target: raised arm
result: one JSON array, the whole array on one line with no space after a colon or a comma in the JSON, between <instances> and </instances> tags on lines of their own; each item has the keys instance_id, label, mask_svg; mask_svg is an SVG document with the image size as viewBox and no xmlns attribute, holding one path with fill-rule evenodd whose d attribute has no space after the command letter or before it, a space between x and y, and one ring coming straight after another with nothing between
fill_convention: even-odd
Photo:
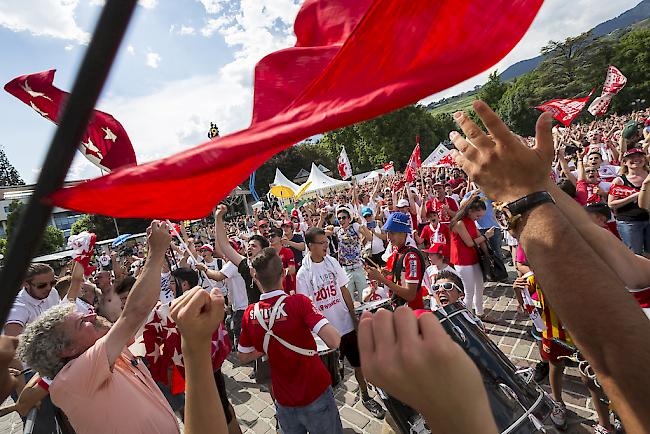
<instances>
[{"instance_id":1,"label":"raised arm","mask_svg":"<svg viewBox=\"0 0 650 434\"><path fill-rule=\"evenodd\" d=\"M650 339L650 323L636 302L627 292L623 282L612 269L584 239L556 205L547 203L534 208L522 217L515 228L515 233L531 263L549 301L572 334L575 342L590 363L607 394L613 402L627 429L633 432L642 432L650 423L650 415L647 411L647 392L650 388L650 378L638 375L650 362L650 348L643 344ZM491 139L463 113L455 116L465 134L471 139L471 144L458 134L451 133L452 142L462 154L454 151L454 158L477 183L486 194L496 200L508 203L534 192L548 189L548 172L553 156L551 132L551 115L543 113L537 123L536 145L531 149L519 142L504 124L484 102L476 101L473 107L491 134Z\"/></svg>"},{"instance_id":2,"label":"raised arm","mask_svg":"<svg viewBox=\"0 0 650 434\"><path fill-rule=\"evenodd\" d=\"M71 280L68 292L66 296L67 300L74 304L76 299L79 295L84 280L83 275L83 266L79 262L75 261L72 270Z\"/></svg>"},{"instance_id":3,"label":"raised arm","mask_svg":"<svg viewBox=\"0 0 650 434\"><path fill-rule=\"evenodd\" d=\"M167 224L159 221L153 221L147 231L148 251L147 257L143 268L128 296L124 309L119 317L106 335L106 347L109 363L111 367L122 351L143 324L154 307L160 296L161 284L160 274L165 253L170 244L171 238Z\"/></svg>"},{"instance_id":4,"label":"raised arm","mask_svg":"<svg viewBox=\"0 0 650 434\"><path fill-rule=\"evenodd\" d=\"M217 209L214 215L215 221L215 237L218 244L225 257L229 260L237 267L245 257L241 255L230 245L225 228L223 218L227 211L227 207L221 203L217 208Z\"/></svg>"}]
</instances>

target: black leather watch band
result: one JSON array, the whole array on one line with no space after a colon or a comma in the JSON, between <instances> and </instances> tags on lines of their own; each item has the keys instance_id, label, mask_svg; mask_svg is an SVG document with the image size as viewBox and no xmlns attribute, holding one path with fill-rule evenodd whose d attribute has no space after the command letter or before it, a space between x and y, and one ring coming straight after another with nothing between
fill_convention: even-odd
<instances>
[{"instance_id":1,"label":"black leather watch band","mask_svg":"<svg viewBox=\"0 0 650 434\"><path fill-rule=\"evenodd\" d=\"M539 205L546 203L555 203L551 195L546 191L540 191L529 194L506 205L512 216L520 216Z\"/></svg>"}]
</instances>

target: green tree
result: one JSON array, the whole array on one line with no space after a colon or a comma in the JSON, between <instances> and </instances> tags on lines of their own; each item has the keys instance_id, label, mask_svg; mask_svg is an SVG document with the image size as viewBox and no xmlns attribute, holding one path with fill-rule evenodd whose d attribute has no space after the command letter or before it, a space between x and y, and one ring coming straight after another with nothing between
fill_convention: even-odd
<instances>
[{"instance_id":1,"label":"green tree","mask_svg":"<svg viewBox=\"0 0 650 434\"><path fill-rule=\"evenodd\" d=\"M2 147L0 147L0 186L4 187L8 186L21 185L25 184L18 172L9 161Z\"/></svg>"},{"instance_id":2,"label":"green tree","mask_svg":"<svg viewBox=\"0 0 650 434\"><path fill-rule=\"evenodd\" d=\"M44 255L52 253L57 251L63 246L64 242L64 233L60 230L53 226L47 226L43 234L40 245L37 250L37 255Z\"/></svg>"},{"instance_id":3,"label":"green tree","mask_svg":"<svg viewBox=\"0 0 650 434\"><path fill-rule=\"evenodd\" d=\"M129 233L132 234L145 232L151 220L143 219L115 219L101 215L87 215L83 216L72 225L70 234L74 235L84 231L95 233L98 241L109 239L116 237L115 222L117 224L121 234Z\"/></svg>"},{"instance_id":4,"label":"green tree","mask_svg":"<svg viewBox=\"0 0 650 434\"><path fill-rule=\"evenodd\" d=\"M536 120L539 114L533 107L542 103L541 97L536 90L538 89L538 81L536 73L534 71L515 78L500 100L498 113L506 124L515 132L522 135L533 135Z\"/></svg>"},{"instance_id":5,"label":"green tree","mask_svg":"<svg viewBox=\"0 0 650 434\"><path fill-rule=\"evenodd\" d=\"M621 113L637 109L636 99L646 99L645 104L641 104L640 107L646 107L650 102L650 29L645 28L630 32L621 38L614 48L615 54L613 60L613 64L618 67L628 80L626 86L613 98L611 110Z\"/></svg>"},{"instance_id":6,"label":"green tree","mask_svg":"<svg viewBox=\"0 0 650 434\"><path fill-rule=\"evenodd\" d=\"M509 87L509 83L502 81L496 69L489 75L488 80L480 89L478 93L477 98L487 103L493 110L497 111L499 108L499 103L503 95Z\"/></svg>"},{"instance_id":7,"label":"green tree","mask_svg":"<svg viewBox=\"0 0 650 434\"><path fill-rule=\"evenodd\" d=\"M6 238L0 238L0 254L6 256L6 251L8 242Z\"/></svg>"},{"instance_id":8,"label":"green tree","mask_svg":"<svg viewBox=\"0 0 650 434\"><path fill-rule=\"evenodd\" d=\"M9 212L7 215L7 239L11 241L11 238L24 209L25 205L21 202L17 200L13 200L9 205Z\"/></svg>"}]
</instances>

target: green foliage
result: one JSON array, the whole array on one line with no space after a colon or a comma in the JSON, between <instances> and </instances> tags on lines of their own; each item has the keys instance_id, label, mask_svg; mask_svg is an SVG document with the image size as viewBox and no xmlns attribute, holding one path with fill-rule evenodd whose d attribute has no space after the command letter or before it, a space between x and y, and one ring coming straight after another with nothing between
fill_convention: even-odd
<instances>
[{"instance_id":1,"label":"green foliage","mask_svg":"<svg viewBox=\"0 0 650 434\"><path fill-rule=\"evenodd\" d=\"M3 187L8 186L23 185L25 184L18 172L9 161L3 149L0 146L0 186Z\"/></svg>"},{"instance_id":2,"label":"green foliage","mask_svg":"<svg viewBox=\"0 0 650 434\"><path fill-rule=\"evenodd\" d=\"M489 75L488 80L481 88L476 97L488 104L493 110L497 111L499 108L499 103L502 97L511 84L502 81L496 69Z\"/></svg>"},{"instance_id":3,"label":"green foliage","mask_svg":"<svg viewBox=\"0 0 650 434\"><path fill-rule=\"evenodd\" d=\"M8 241L8 240L4 238L0 238L0 254L6 256L6 252Z\"/></svg>"},{"instance_id":4,"label":"green foliage","mask_svg":"<svg viewBox=\"0 0 650 434\"><path fill-rule=\"evenodd\" d=\"M37 255L44 255L52 253L57 251L63 246L64 240L64 233L60 230L53 226L47 226L44 231L41 243L37 250Z\"/></svg>"},{"instance_id":5,"label":"green foliage","mask_svg":"<svg viewBox=\"0 0 650 434\"><path fill-rule=\"evenodd\" d=\"M121 234L128 233L132 234L145 232L151 220L139 219L114 219L110 217L99 215L84 215L71 226L71 236L84 231L95 233L98 241L109 239L116 237L115 222L116 221Z\"/></svg>"},{"instance_id":6,"label":"green foliage","mask_svg":"<svg viewBox=\"0 0 650 434\"><path fill-rule=\"evenodd\" d=\"M17 200L13 200L9 206L9 212L7 216L7 239L11 240L13 233L16 228L17 224L24 209L25 205L21 202Z\"/></svg>"},{"instance_id":7,"label":"green foliage","mask_svg":"<svg viewBox=\"0 0 650 434\"><path fill-rule=\"evenodd\" d=\"M637 109L632 103L637 99L646 99L646 107L650 98L650 29L642 29L629 33L620 39L619 43L615 46L614 63L625 75L628 79L626 86L614 99L610 111L624 112Z\"/></svg>"}]
</instances>

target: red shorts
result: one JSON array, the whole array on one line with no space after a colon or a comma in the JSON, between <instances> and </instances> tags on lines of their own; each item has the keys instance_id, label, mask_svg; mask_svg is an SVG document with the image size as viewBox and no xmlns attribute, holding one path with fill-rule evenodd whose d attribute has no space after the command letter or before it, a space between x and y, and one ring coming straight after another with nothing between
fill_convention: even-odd
<instances>
[{"instance_id":1,"label":"red shorts","mask_svg":"<svg viewBox=\"0 0 650 434\"><path fill-rule=\"evenodd\" d=\"M561 356L570 356L574 353L569 350L546 338L542 338L542 349L540 353L542 359L550 362L554 364L561 363L563 362L563 359L557 359Z\"/></svg>"}]
</instances>

